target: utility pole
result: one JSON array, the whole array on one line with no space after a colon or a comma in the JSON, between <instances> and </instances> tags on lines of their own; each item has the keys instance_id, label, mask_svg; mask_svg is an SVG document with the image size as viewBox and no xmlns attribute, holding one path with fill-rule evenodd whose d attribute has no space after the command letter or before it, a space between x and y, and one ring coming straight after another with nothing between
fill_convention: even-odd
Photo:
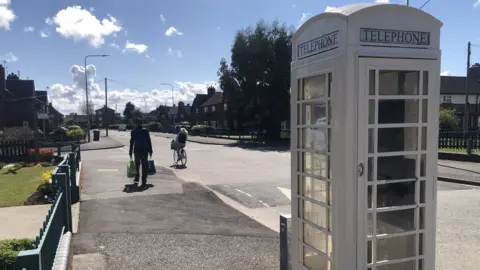
<instances>
[{"instance_id":1,"label":"utility pole","mask_svg":"<svg viewBox=\"0 0 480 270\"><path fill-rule=\"evenodd\" d=\"M467 69L465 87L465 97L464 116L464 124L463 122L464 136L467 133L469 124L468 122L469 118L468 108L469 100L469 71L470 67L471 47L471 42L468 42L467 51Z\"/></svg>"},{"instance_id":2,"label":"utility pole","mask_svg":"<svg viewBox=\"0 0 480 270\"><path fill-rule=\"evenodd\" d=\"M108 134L109 122L106 120L108 119L107 112L107 105L108 107L107 96L108 91L107 88L107 78L105 78L105 100L104 117L103 122L106 127L106 135L108 138Z\"/></svg>"},{"instance_id":3,"label":"utility pole","mask_svg":"<svg viewBox=\"0 0 480 270\"><path fill-rule=\"evenodd\" d=\"M409 6L409 0L406 0L406 5Z\"/></svg>"}]
</instances>

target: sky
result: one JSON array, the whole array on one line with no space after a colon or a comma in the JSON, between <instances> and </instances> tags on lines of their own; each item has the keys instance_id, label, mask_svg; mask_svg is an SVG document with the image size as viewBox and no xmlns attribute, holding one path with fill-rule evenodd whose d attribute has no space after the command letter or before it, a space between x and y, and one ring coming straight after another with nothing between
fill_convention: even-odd
<instances>
[{"instance_id":1,"label":"sky","mask_svg":"<svg viewBox=\"0 0 480 270\"><path fill-rule=\"evenodd\" d=\"M108 78L108 106L122 113L126 102L131 101L140 109L149 111L160 105L172 105L172 93L169 84L174 87L174 101L192 102L196 94L205 93L209 84L217 87L219 63L222 57L230 60L230 51L236 30L253 25L261 19L270 22L277 20L295 29L309 18L330 8L364 1L342 0L201 0L138 0L137 5L130 1L66 0L59 1L35 0L0 0L0 62L7 65L7 72L19 72L22 79L33 79L37 90L48 90L50 100L57 109L66 114L79 111L79 105L85 98L85 79L84 60L86 55L99 54L108 54L108 57L88 57L87 75L89 84L90 99L97 109L103 106L105 98L104 78ZM419 8L426 3L422 9L444 22L441 37L442 59L442 73L461 76L465 75L467 42L472 41L472 63L480 62L480 0L460 0L456 1L434 0L410 0L410 5ZM406 0L390 0L391 3L405 4ZM379 2L390 2L386 0L375 0Z\"/></svg>"}]
</instances>

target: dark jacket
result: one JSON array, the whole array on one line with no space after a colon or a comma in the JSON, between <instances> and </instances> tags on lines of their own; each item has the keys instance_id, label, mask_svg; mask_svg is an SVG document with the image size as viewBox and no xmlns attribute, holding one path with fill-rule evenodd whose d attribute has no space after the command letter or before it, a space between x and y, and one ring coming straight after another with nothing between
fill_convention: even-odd
<instances>
[{"instance_id":1,"label":"dark jacket","mask_svg":"<svg viewBox=\"0 0 480 270\"><path fill-rule=\"evenodd\" d=\"M185 144L186 144L187 137L188 136L180 132L178 135L178 143Z\"/></svg>"},{"instance_id":2,"label":"dark jacket","mask_svg":"<svg viewBox=\"0 0 480 270\"><path fill-rule=\"evenodd\" d=\"M130 147L129 152L131 156L132 153L143 154L149 153L151 154L153 153L150 135L148 130L140 127L138 127L131 131Z\"/></svg>"}]
</instances>

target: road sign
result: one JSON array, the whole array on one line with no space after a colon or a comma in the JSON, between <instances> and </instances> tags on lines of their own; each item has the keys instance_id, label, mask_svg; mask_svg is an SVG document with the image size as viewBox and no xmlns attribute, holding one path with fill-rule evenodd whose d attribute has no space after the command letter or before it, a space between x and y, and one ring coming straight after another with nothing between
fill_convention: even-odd
<instances>
[{"instance_id":1,"label":"road sign","mask_svg":"<svg viewBox=\"0 0 480 270\"><path fill-rule=\"evenodd\" d=\"M43 120L48 120L49 118L48 114L44 113L38 113L38 119Z\"/></svg>"}]
</instances>

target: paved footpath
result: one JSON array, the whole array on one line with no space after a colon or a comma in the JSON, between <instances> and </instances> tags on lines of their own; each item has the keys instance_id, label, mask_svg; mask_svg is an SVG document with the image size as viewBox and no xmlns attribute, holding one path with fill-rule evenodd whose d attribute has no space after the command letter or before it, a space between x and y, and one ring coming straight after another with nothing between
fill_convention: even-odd
<instances>
[{"instance_id":1,"label":"paved footpath","mask_svg":"<svg viewBox=\"0 0 480 270\"><path fill-rule=\"evenodd\" d=\"M445 180L455 182L480 186L480 163L464 162L444 160L438 160L438 174L439 180Z\"/></svg>"},{"instance_id":2,"label":"paved footpath","mask_svg":"<svg viewBox=\"0 0 480 270\"><path fill-rule=\"evenodd\" d=\"M232 269L259 270L278 269L279 244L277 234L225 204L211 192L197 184L185 182L179 178L168 168L157 166L157 174L149 178L149 184L154 185L143 191L123 188L132 181L125 177L126 164L128 160L128 154L116 149L105 151L90 151L83 153L82 157L84 166L83 187L79 229L73 240L74 262L74 269L162 269L167 270L188 269Z\"/></svg>"}]
</instances>

